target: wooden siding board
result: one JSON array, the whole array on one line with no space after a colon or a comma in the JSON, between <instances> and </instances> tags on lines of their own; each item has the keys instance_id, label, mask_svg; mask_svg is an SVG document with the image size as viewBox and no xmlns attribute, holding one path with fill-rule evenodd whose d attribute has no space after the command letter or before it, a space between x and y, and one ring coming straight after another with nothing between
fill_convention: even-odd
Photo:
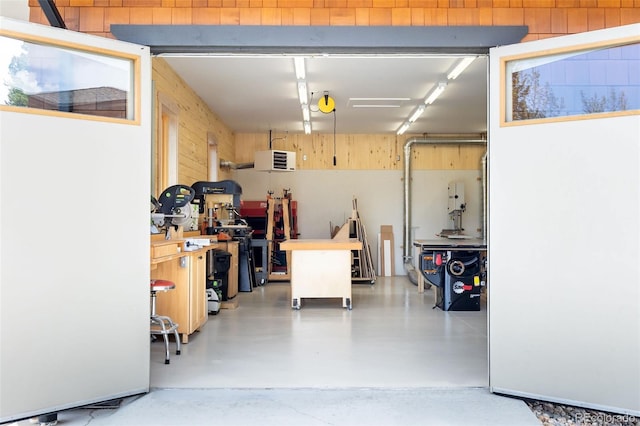
<instances>
[{"instance_id":1,"label":"wooden siding board","mask_svg":"<svg viewBox=\"0 0 640 426\"><path fill-rule=\"evenodd\" d=\"M392 25L401 26L411 26L411 9L407 8L392 8L391 15Z\"/></svg>"},{"instance_id":2,"label":"wooden siding board","mask_svg":"<svg viewBox=\"0 0 640 426\"><path fill-rule=\"evenodd\" d=\"M152 24L156 25L165 24L171 24L171 9L159 8L152 8Z\"/></svg>"},{"instance_id":3,"label":"wooden siding board","mask_svg":"<svg viewBox=\"0 0 640 426\"><path fill-rule=\"evenodd\" d=\"M579 0L556 0L556 7L559 8L574 8L579 7Z\"/></svg>"},{"instance_id":4,"label":"wooden siding board","mask_svg":"<svg viewBox=\"0 0 640 426\"><path fill-rule=\"evenodd\" d=\"M162 0L123 0L123 2L122 6L127 7L162 7Z\"/></svg>"},{"instance_id":5,"label":"wooden siding board","mask_svg":"<svg viewBox=\"0 0 640 426\"><path fill-rule=\"evenodd\" d=\"M220 12L220 25L238 25L240 20L240 12L238 8L222 8Z\"/></svg>"},{"instance_id":6,"label":"wooden siding board","mask_svg":"<svg viewBox=\"0 0 640 426\"><path fill-rule=\"evenodd\" d=\"M356 19L355 14L355 10L350 8L331 8L330 11L330 25L335 26L351 26L355 25Z\"/></svg>"},{"instance_id":7,"label":"wooden siding board","mask_svg":"<svg viewBox=\"0 0 640 426\"><path fill-rule=\"evenodd\" d=\"M105 9L105 30L110 31L111 24L130 24L130 8L120 7L111 7Z\"/></svg>"},{"instance_id":8,"label":"wooden siding board","mask_svg":"<svg viewBox=\"0 0 640 426\"><path fill-rule=\"evenodd\" d=\"M79 8L75 7L64 7L59 10L64 20L65 24L69 30L79 31L80 19L80 13Z\"/></svg>"},{"instance_id":9,"label":"wooden siding board","mask_svg":"<svg viewBox=\"0 0 640 426\"><path fill-rule=\"evenodd\" d=\"M133 24L147 25L153 23L153 8L147 7L139 8L130 8L130 23Z\"/></svg>"},{"instance_id":10,"label":"wooden siding board","mask_svg":"<svg viewBox=\"0 0 640 426\"><path fill-rule=\"evenodd\" d=\"M311 8L293 8L293 15L294 25L311 25Z\"/></svg>"},{"instance_id":11,"label":"wooden siding board","mask_svg":"<svg viewBox=\"0 0 640 426\"><path fill-rule=\"evenodd\" d=\"M434 8L438 7L438 0L409 0L409 7L428 8Z\"/></svg>"},{"instance_id":12,"label":"wooden siding board","mask_svg":"<svg viewBox=\"0 0 640 426\"><path fill-rule=\"evenodd\" d=\"M104 8L89 8L83 7L79 9L80 13L79 20L79 31L84 32L100 32L105 31L104 12Z\"/></svg>"},{"instance_id":13,"label":"wooden siding board","mask_svg":"<svg viewBox=\"0 0 640 426\"><path fill-rule=\"evenodd\" d=\"M373 5L373 0L347 0L347 7L352 8L365 8L372 7Z\"/></svg>"},{"instance_id":14,"label":"wooden siding board","mask_svg":"<svg viewBox=\"0 0 640 426\"><path fill-rule=\"evenodd\" d=\"M567 10L568 16L567 15L568 24L567 29L569 33L573 33L586 32L588 29L588 14L586 9L572 8Z\"/></svg>"},{"instance_id":15,"label":"wooden siding board","mask_svg":"<svg viewBox=\"0 0 640 426\"><path fill-rule=\"evenodd\" d=\"M620 8L621 6L621 1L619 0L597 0L597 7L606 8Z\"/></svg>"},{"instance_id":16,"label":"wooden siding board","mask_svg":"<svg viewBox=\"0 0 640 426\"><path fill-rule=\"evenodd\" d=\"M383 25L392 25L392 8L370 8L370 26Z\"/></svg>"},{"instance_id":17,"label":"wooden siding board","mask_svg":"<svg viewBox=\"0 0 640 426\"><path fill-rule=\"evenodd\" d=\"M220 25L220 8L193 8L193 24L200 25Z\"/></svg>"},{"instance_id":18,"label":"wooden siding board","mask_svg":"<svg viewBox=\"0 0 640 426\"><path fill-rule=\"evenodd\" d=\"M590 8L587 12L587 17L588 27L589 31L603 29L605 28L605 10L601 8Z\"/></svg>"},{"instance_id":19,"label":"wooden siding board","mask_svg":"<svg viewBox=\"0 0 640 426\"><path fill-rule=\"evenodd\" d=\"M447 19L448 25L454 26L459 25L479 25L479 10L475 8L466 8L464 9L448 9Z\"/></svg>"},{"instance_id":20,"label":"wooden siding board","mask_svg":"<svg viewBox=\"0 0 640 426\"><path fill-rule=\"evenodd\" d=\"M411 8L411 25L414 26L424 26L425 20L424 9L422 8L417 8L413 7L415 8Z\"/></svg>"},{"instance_id":21,"label":"wooden siding board","mask_svg":"<svg viewBox=\"0 0 640 426\"><path fill-rule=\"evenodd\" d=\"M261 8L261 21L262 25L282 25L282 9L276 8Z\"/></svg>"},{"instance_id":22,"label":"wooden siding board","mask_svg":"<svg viewBox=\"0 0 640 426\"><path fill-rule=\"evenodd\" d=\"M609 28L622 25L621 24L620 9L608 8L606 9L605 10L605 25L608 29Z\"/></svg>"},{"instance_id":23,"label":"wooden siding board","mask_svg":"<svg viewBox=\"0 0 640 426\"><path fill-rule=\"evenodd\" d=\"M551 9L551 32L555 34L566 34L568 27L568 13L566 9L553 8L555 9Z\"/></svg>"},{"instance_id":24,"label":"wooden siding board","mask_svg":"<svg viewBox=\"0 0 640 426\"><path fill-rule=\"evenodd\" d=\"M189 8L175 8L171 9L171 21L173 25L190 25L193 23L192 18L192 10L189 6Z\"/></svg>"},{"instance_id":25,"label":"wooden siding board","mask_svg":"<svg viewBox=\"0 0 640 426\"><path fill-rule=\"evenodd\" d=\"M494 25L524 25L524 10L521 8L496 8L493 12L493 19Z\"/></svg>"},{"instance_id":26,"label":"wooden siding board","mask_svg":"<svg viewBox=\"0 0 640 426\"><path fill-rule=\"evenodd\" d=\"M633 8L625 8L621 9L620 14L621 14L620 23L622 25L626 25L636 23L640 23L640 6Z\"/></svg>"},{"instance_id":27,"label":"wooden siding board","mask_svg":"<svg viewBox=\"0 0 640 426\"><path fill-rule=\"evenodd\" d=\"M240 7L239 10L239 25L261 25L262 22L261 19L262 18L261 9L244 7Z\"/></svg>"},{"instance_id":28,"label":"wooden siding board","mask_svg":"<svg viewBox=\"0 0 640 426\"><path fill-rule=\"evenodd\" d=\"M330 25L330 19L331 17L329 9L319 9L313 8L315 9L310 9L310 25Z\"/></svg>"},{"instance_id":29,"label":"wooden siding board","mask_svg":"<svg viewBox=\"0 0 640 426\"><path fill-rule=\"evenodd\" d=\"M477 10L479 10L479 18L478 16L479 21L479 25L488 26L492 26L493 24L493 16L492 9L488 7L481 7Z\"/></svg>"},{"instance_id":30,"label":"wooden siding board","mask_svg":"<svg viewBox=\"0 0 640 426\"><path fill-rule=\"evenodd\" d=\"M534 33L551 33L551 8L524 8L524 24L529 27L529 32Z\"/></svg>"},{"instance_id":31,"label":"wooden siding board","mask_svg":"<svg viewBox=\"0 0 640 426\"><path fill-rule=\"evenodd\" d=\"M448 18L447 9L441 8L430 8L425 10L425 25L429 25L442 26L448 25Z\"/></svg>"},{"instance_id":32,"label":"wooden siding board","mask_svg":"<svg viewBox=\"0 0 640 426\"><path fill-rule=\"evenodd\" d=\"M369 26L370 24L370 9L368 8L356 8L356 12L355 10L356 16L356 26Z\"/></svg>"}]
</instances>

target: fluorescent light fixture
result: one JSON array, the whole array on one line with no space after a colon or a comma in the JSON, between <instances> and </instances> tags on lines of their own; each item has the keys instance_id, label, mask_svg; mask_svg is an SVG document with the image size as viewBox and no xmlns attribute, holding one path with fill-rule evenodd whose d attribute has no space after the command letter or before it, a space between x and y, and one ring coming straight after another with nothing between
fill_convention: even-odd
<instances>
[{"instance_id":1,"label":"fluorescent light fixture","mask_svg":"<svg viewBox=\"0 0 640 426\"><path fill-rule=\"evenodd\" d=\"M303 126L304 126L304 130L305 134L310 134L311 132L311 125L309 121L304 121Z\"/></svg>"},{"instance_id":2,"label":"fluorescent light fixture","mask_svg":"<svg viewBox=\"0 0 640 426\"><path fill-rule=\"evenodd\" d=\"M355 98L349 98L349 101L402 101L408 101L412 98L400 97L396 98L382 97L365 97L363 98L357 97Z\"/></svg>"},{"instance_id":3,"label":"fluorescent light fixture","mask_svg":"<svg viewBox=\"0 0 640 426\"><path fill-rule=\"evenodd\" d=\"M398 129L397 134L397 135L401 135L405 133L408 128L410 127L410 123L408 122L406 122Z\"/></svg>"},{"instance_id":4,"label":"fluorescent light fixture","mask_svg":"<svg viewBox=\"0 0 640 426\"><path fill-rule=\"evenodd\" d=\"M401 105L393 104L355 104L351 106L353 107L351 108L399 108L400 106Z\"/></svg>"},{"instance_id":5,"label":"fluorescent light fixture","mask_svg":"<svg viewBox=\"0 0 640 426\"><path fill-rule=\"evenodd\" d=\"M305 81L298 81L298 92L300 103L301 105L308 104L307 86Z\"/></svg>"},{"instance_id":6,"label":"fluorescent light fixture","mask_svg":"<svg viewBox=\"0 0 640 426\"><path fill-rule=\"evenodd\" d=\"M303 121L308 122L310 121L310 110L308 105L307 104L303 104L302 107Z\"/></svg>"},{"instance_id":7,"label":"fluorescent light fixture","mask_svg":"<svg viewBox=\"0 0 640 426\"><path fill-rule=\"evenodd\" d=\"M423 113L425 109L425 105L420 105L417 109L409 119L408 121L411 123L415 122L422 114Z\"/></svg>"},{"instance_id":8,"label":"fluorescent light fixture","mask_svg":"<svg viewBox=\"0 0 640 426\"><path fill-rule=\"evenodd\" d=\"M465 57L458 62L458 63L451 72L447 75L447 79L452 80L456 79L476 58L475 56L470 56L472 57Z\"/></svg>"},{"instance_id":9,"label":"fluorescent light fixture","mask_svg":"<svg viewBox=\"0 0 640 426\"><path fill-rule=\"evenodd\" d=\"M437 84L437 85L428 96L425 100L424 103L427 105L432 104L440 95L445 89L447 84L446 82L442 82Z\"/></svg>"},{"instance_id":10,"label":"fluorescent light fixture","mask_svg":"<svg viewBox=\"0 0 640 426\"><path fill-rule=\"evenodd\" d=\"M296 77L299 80L304 80L306 77L305 65L305 61L303 57L295 57L294 60L294 65L295 69Z\"/></svg>"}]
</instances>

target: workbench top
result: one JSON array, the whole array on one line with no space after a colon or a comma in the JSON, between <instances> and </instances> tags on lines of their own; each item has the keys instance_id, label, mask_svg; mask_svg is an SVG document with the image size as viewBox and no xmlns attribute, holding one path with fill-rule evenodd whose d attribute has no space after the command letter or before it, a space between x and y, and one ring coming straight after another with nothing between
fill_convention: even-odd
<instances>
[{"instance_id":1,"label":"workbench top","mask_svg":"<svg viewBox=\"0 0 640 426\"><path fill-rule=\"evenodd\" d=\"M188 250L186 244L189 238L183 238L167 240L163 238L152 236L150 243L150 261L152 265L170 260L187 255L200 254L217 247L217 242L211 240L211 245L194 250ZM211 236L198 236L197 238L208 238Z\"/></svg>"},{"instance_id":2,"label":"workbench top","mask_svg":"<svg viewBox=\"0 0 640 426\"><path fill-rule=\"evenodd\" d=\"M283 250L358 250L362 249L362 242L357 239L349 239L345 240L337 239L294 239L290 240L287 240L280 243L280 249Z\"/></svg>"},{"instance_id":3,"label":"workbench top","mask_svg":"<svg viewBox=\"0 0 640 426\"><path fill-rule=\"evenodd\" d=\"M461 250L469 249L484 250L488 249L486 241L479 239L441 238L442 239L422 240L414 240L413 245L420 248L425 249L425 248L437 250L437 249L446 250L456 249Z\"/></svg>"}]
</instances>

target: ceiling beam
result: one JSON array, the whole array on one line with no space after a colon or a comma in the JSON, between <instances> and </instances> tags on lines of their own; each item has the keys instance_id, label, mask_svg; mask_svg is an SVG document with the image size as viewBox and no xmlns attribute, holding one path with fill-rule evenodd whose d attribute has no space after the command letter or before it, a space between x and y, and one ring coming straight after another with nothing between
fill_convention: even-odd
<instances>
[{"instance_id":1,"label":"ceiling beam","mask_svg":"<svg viewBox=\"0 0 640 426\"><path fill-rule=\"evenodd\" d=\"M188 25L120 25L113 24L110 32L119 40L149 46L152 54L173 53L300 53L318 54L355 53L406 53L487 54L491 47L519 43L528 32L528 26L439 26L435 27L347 26L234 26Z\"/></svg>"}]
</instances>

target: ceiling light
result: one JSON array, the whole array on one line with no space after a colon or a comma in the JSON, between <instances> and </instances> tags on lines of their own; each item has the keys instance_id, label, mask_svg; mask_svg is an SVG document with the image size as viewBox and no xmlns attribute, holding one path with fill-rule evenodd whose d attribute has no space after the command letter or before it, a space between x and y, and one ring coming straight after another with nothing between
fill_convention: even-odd
<instances>
[{"instance_id":1,"label":"ceiling light","mask_svg":"<svg viewBox=\"0 0 640 426\"><path fill-rule=\"evenodd\" d=\"M310 112L309 107L307 104L303 104L302 107L303 121L307 122L310 121Z\"/></svg>"},{"instance_id":2,"label":"ceiling light","mask_svg":"<svg viewBox=\"0 0 640 426\"><path fill-rule=\"evenodd\" d=\"M427 105L432 104L445 89L447 84L446 82L441 82L437 84L437 85L428 96L425 100L424 103Z\"/></svg>"},{"instance_id":3,"label":"ceiling light","mask_svg":"<svg viewBox=\"0 0 640 426\"><path fill-rule=\"evenodd\" d=\"M303 57L295 57L294 60L294 65L295 69L296 77L299 80L304 80L306 77L305 65L305 61Z\"/></svg>"},{"instance_id":4,"label":"ceiling light","mask_svg":"<svg viewBox=\"0 0 640 426\"><path fill-rule=\"evenodd\" d=\"M311 132L311 125L309 121L304 121L303 126L304 126L304 130L305 134L310 134Z\"/></svg>"},{"instance_id":5,"label":"ceiling light","mask_svg":"<svg viewBox=\"0 0 640 426\"><path fill-rule=\"evenodd\" d=\"M407 101L411 99L412 98L404 97L352 97L348 99L350 100L348 101Z\"/></svg>"},{"instance_id":6,"label":"ceiling light","mask_svg":"<svg viewBox=\"0 0 640 426\"><path fill-rule=\"evenodd\" d=\"M410 123L406 122L398 129L397 134L397 135L401 135L405 133L406 130L410 127Z\"/></svg>"},{"instance_id":7,"label":"ceiling light","mask_svg":"<svg viewBox=\"0 0 640 426\"><path fill-rule=\"evenodd\" d=\"M451 72L447 75L447 79L452 80L456 79L476 58L475 56L470 56L472 57L466 57L459 61L459 62Z\"/></svg>"},{"instance_id":8,"label":"ceiling light","mask_svg":"<svg viewBox=\"0 0 640 426\"><path fill-rule=\"evenodd\" d=\"M393 104L355 104L351 106L353 107L351 108L399 108L400 106L401 105Z\"/></svg>"},{"instance_id":9,"label":"ceiling light","mask_svg":"<svg viewBox=\"0 0 640 426\"><path fill-rule=\"evenodd\" d=\"M409 122L412 123L414 122L421 116L425 109L425 105L420 105L414 113L409 119Z\"/></svg>"},{"instance_id":10,"label":"ceiling light","mask_svg":"<svg viewBox=\"0 0 640 426\"><path fill-rule=\"evenodd\" d=\"M300 103L303 105L308 103L307 91L307 87L306 82L302 81L298 81L298 92Z\"/></svg>"}]
</instances>

